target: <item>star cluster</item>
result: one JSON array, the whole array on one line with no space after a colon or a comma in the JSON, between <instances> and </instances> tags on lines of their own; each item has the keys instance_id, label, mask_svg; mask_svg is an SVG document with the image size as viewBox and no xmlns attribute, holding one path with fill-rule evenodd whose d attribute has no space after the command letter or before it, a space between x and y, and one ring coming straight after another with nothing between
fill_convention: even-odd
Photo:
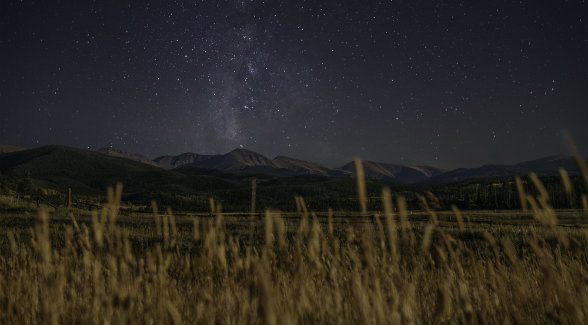
<instances>
[{"instance_id":1,"label":"star cluster","mask_svg":"<svg viewBox=\"0 0 588 325\"><path fill-rule=\"evenodd\" d=\"M560 131L569 130L585 153L588 146L587 130L588 82L586 3L582 1L399 2L395 1L123 1L107 2L85 1L66 2L24 1L3 1L0 5L0 142L29 147L47 144L62 144L93 149L108 146L152 156L185 152L222 153L241 146L272 157L279 154L336 166L355 156L387 162L428 164L442 167L473 166L483 163L509 163L566 151Z\"/></svg>"}]
</instances>

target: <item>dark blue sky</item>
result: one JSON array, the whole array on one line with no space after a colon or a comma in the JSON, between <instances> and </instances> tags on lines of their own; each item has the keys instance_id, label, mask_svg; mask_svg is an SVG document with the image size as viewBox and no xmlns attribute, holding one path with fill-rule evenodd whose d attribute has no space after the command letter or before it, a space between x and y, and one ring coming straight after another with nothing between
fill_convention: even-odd
<instances>
[{"instance_id":1,"label":"dark blue sky","mask_svg":"<svg viewBox=\"0 0 588 325\"><path fill-rule=\"evenodd\" d=\"M445 168L475 166L485 163L512 163L568 151L560 131L566 128L586 154L588 145L588 65L586 9L585 1L451 1L440 4L428 1L201 1L197 2L165 1L1 1L0 12L0 142L29 148L46 144L60 144L93 149L107 146L151 156L186 152L223 153L240 146L269 156L282 155L338 166L356 156L376 161L432 165Z\"/></svg>"}]
</instances>

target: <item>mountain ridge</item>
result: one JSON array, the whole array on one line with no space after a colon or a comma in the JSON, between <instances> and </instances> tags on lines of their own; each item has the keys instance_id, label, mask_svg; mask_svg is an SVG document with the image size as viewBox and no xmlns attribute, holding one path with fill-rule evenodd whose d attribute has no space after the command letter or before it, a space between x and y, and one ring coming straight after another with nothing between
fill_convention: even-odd
<instances>
[{"instance_id":1,"label":"mountain ridge","mask_svg":"<svg viewBox=\"0 0 588 325\"><path fill-rule=\"evenodd\" d=\"M26 149L22 148L16 146L4 144L0 144L0 154L5 153L13 152L18 151L24 150Z\"/></svg>"},{"instance_id":2,"label":"mountain ridge","mask_svg":"<svg viewBox=\"0 0 588 325\"><path fill-rule=\"evenodd\" d=\"M485 164L476 168L458 168L432 177L426 180L425 183L446 183L457 182L473 178L504 176L516 176L527 175L533 172L539 176L550 176L559 175L559 168L565 169L571 175L580 174L580 170L573 156L551 155L510 165L502 164Z\"/></svg>"},{"instance_id":3,"label":"mountain ridge","mask_svg":"<svg viewBox=\"0 0 588 325\"><path fill-rule=\"evenodd\" d=\"M128 158L113 156L94 151L63 146L51 145L30 149L0 154L0 170L2 174L13 179L20 179L28 173L44 187L64 191L69 187L75 192L95 194L103 192L106 187L122 182L127 193L150 191L184 192L199 186L221 187L226 188L230 187L231 182L224 178L205 175L188 175L172 170L166 170L156 166L139 162Z\"/></svg>"},{"instance_id":4,"label":"mountain ridge","mask_svg":"<svg viewBox=\"0 0 588 325\"><path fill-rule=\"evenodd\" d=\"M156 157L153 161L157 164L162 168L167 169L173 169L177 168L194 163L194 162L208 159L215 155L205 155L188 152L174 156L170 155Z\"/></svg>"},{"instance_id":5,"label":"mountain ridge","mask_svg":"<svg viewBox=\"0 0 588 325\"><path fill-rule=\"evenodd\" d=\"M155 168L171 171L183 167L195 167L245 175L263 174L276 177L300 175L315 175L345 178L353 177L355 170L354 163L350 162L340 167L333 168L317 163L279 155L271 159L259 153L246 149L238 148L224 154L206 155L188 152L174 156L170 155L158 157L151 160L139 154L125 152L111 147L106 147L93 152L95 153L132 161ZM412 166L366 160L362 161L365 177L369 179L388 181L403 184L434 183L446 183L457 182L472 178L524 175L534 172L541 176L558 175L560 168L564 168L571 174L578 174L579 170L573 157L561 155L553 155L513 164L487 164L473 168L458 168L451 170L444 170L436 167L416 165ZM0 153L2 155L19 152L26 156L27 152L38 149L21 149L13 146L3 145L7 148L15 148L19 151ZM70 148L63 146L46 146L41 148Z\"/></svg>"},{"instance_id":6,"label":"mountain ridge","mask_svg":"<svg viewBox=\"0 0 588 325\"><path fill-rule=\"evenodd\" d=\"M159 167L157 163L144 156L140 154L135 153L131 153L115 149L112 147L104 147L95 151L97 152L111 156L123 158Z\"/></svg>"},{"instance_id":7,"label":"mountain ridge","mask_svg":"<svg viewBox=\"0 0 588 325\"><path fill-rule=\"evenodd\" d=\"M525 175L533 172L545 176L558 174L558 168L563 167L571 174L579 173L574 157L562 155L551 155L514 164L485 164L479 167L467 168L459 168L447 170L431 166L415 165L408 165L362 160L365 177L369 179L391 181L403 184L430 183L443 183L454 182L472 178L503 176ZM245 173L264 173L277 176L303 175L307 174L334 177L352 177L354 173L354 163L350 162L339 167L332 168L321 164L279 155L271 160L263 155L246 149L236 149L226 154L208 155L204 160L182 165ZM230 159L225 156L232 156L236 152L246 152L250 155L256 156L255 163L239 163L238 159Z\"/></svg>"},{"instance_id":8,"label":"mountain ridge","mask_svg":"<svg viewBox=\"0 0 588 325\"><path fill-rule=\"evenodd\" d=\"M441 174L442 170L434 167L426 166L407 166L405 165L377 162L367 160L362 162L365 177L371 179L375 179L390 180L405 184L418 183L434 175ZM353 162L346 164L340 168L354 174L355 167Z\"/></svg>"}]
</instances>

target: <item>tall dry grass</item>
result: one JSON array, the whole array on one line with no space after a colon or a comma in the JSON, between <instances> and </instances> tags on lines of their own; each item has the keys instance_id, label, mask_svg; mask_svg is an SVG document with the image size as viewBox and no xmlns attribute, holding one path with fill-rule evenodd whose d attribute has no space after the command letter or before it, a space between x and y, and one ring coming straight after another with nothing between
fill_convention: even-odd
<instances>
[{"instance_id":1,"label":"tall dry grass","mask_svg":"<svg viewBox=\"0 0 588 325\"><path fill-rule=\"evenodd\" d=\"M261 242L250 246L227 228L221 206L210 200L215 219L194 219L189 239L181 232L171 211L160 212L154 203L150 245L138 247L129 239L129 231L116 223L122 187L108 190L108 202L102 211L94 213L88 226L74 218L60 230L63 243L58 247L52 242L51 219L42 211L28 241L9 232L7 249L0 257L0 323L377 323L534 323L588 323L588 267L587 263L588 229L569 230L558 226L557 217L543 193L539 178L531 177L541 195L534 197L521 193L521 198L532 212L538 224L492 235L492 229L478 233L457 208L453 207L457 223L451 227L440 225L434 207L435 199L432 193L422 197L423 209L429 212L430 219L423 228L411 223L404 198L393 196L389 189L382 189L383 211L350 224L344 233L334 227L332 210L325 226L312 211L308 211L302 197L295 198L301 216L293 230L277 212L268 210L259 224L263 229ZM253 236L245 230L243 237Z\"/></svg>"}]
</instances>

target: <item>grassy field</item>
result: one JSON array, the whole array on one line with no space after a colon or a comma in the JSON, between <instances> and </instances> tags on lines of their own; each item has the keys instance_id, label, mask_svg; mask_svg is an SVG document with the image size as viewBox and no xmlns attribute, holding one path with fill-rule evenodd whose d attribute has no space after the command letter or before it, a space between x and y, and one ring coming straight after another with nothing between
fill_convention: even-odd
<instances>
[{"instance_id":1,"label":"grassy field","mask_svg":"<svg viewBox=\"0 0 588 325\"><path fill-rule=\"evenodd\" d=\"M533 188L523 187L520 178L516 181L520 210L459 210L456 206L442 202L431 192L415 194L409 206L402 192L392 192L386 187L374 194L366 185L359 171L356 180L358 210L312 211L302 197L293 198L297 212L223 213L221 204L211 199L207 213L174 213L167 207L158 210L156 201L152 202L151 213L144 213L148 206L138 208L129 202L121 202L122 186L107 191L106 200L90 210L49 206L36 200L6 195L0 199L0 323L402 323L526 323L588 323L588 197L581 188L588 188L588 171L583 169L584 186L572 186L571 181L562 175L561 194L546 188L535 174L528 176ZM553 209L552 200L573 194L583 209ZM256 191L251 191L251 212L256 210Z\"/></svg>"},{"instance_id":2,"label":"grassy field","mask_svg":"<svg viewBox=\"0 0 588 325\"><path fill-rule=\"evenodd\" d=\"M423 210L408 211L401 196L392 201L389 191L383 190L383 211L337 214L308 212L302 198L297 198L298 213L283 213L268 211L264 214L222 214L220 206L211 201L211 213L175 215L170 211L158 212L155 206L152 214L120 213L120 191L112 191L101 211L69 213L65 211L34 213L31 207L14 214L2 214L0 222L0 323L425 323L588 323L588 219L585 210L552 210L545 197L529 198L530 211L436 211L428 206L434 202L423 201Z\"/></svg>"}]
</instances>

